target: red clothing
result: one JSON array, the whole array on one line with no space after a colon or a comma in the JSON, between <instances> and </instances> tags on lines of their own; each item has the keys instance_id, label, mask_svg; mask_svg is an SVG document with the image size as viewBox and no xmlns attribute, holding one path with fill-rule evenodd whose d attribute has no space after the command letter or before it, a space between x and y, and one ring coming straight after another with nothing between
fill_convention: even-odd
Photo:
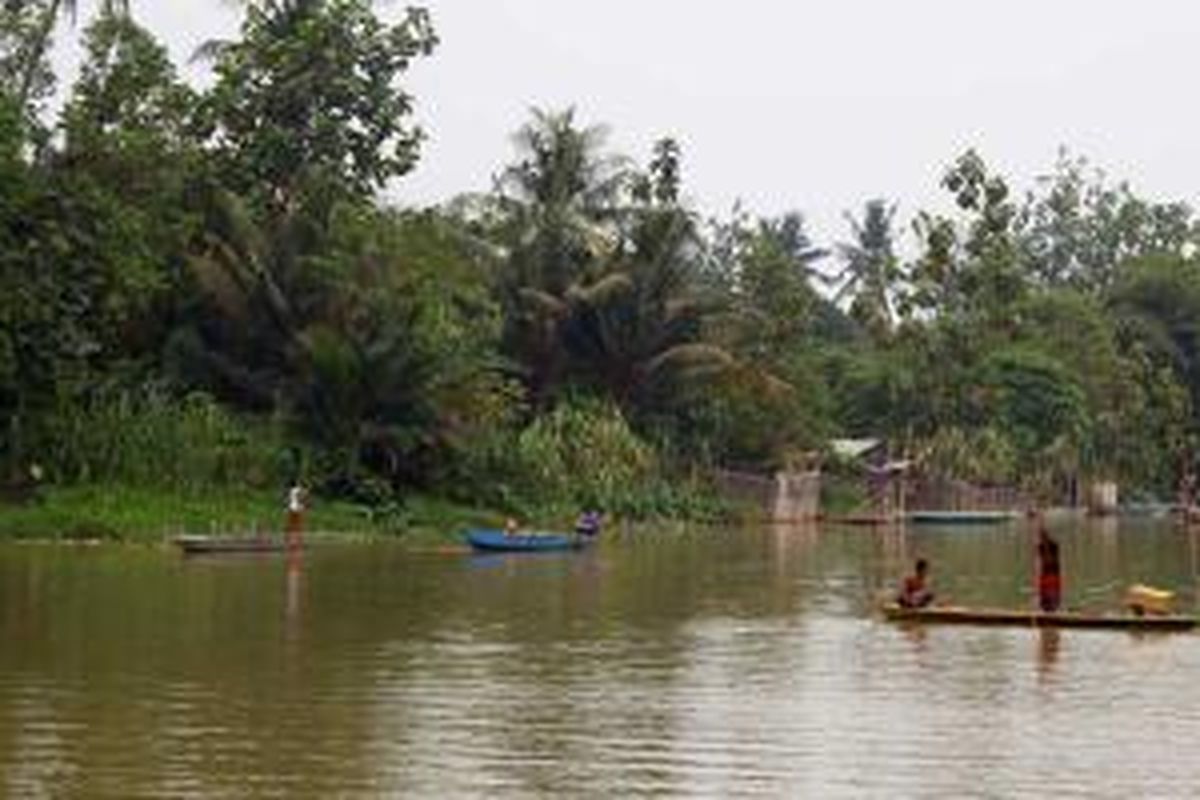
<instances>
[{"instance_id":1,"label":"red clothing","mask_svg":"<svg viewBox=\"0 0 1200 800\"><path fill-rule=\"evenodd\" d=\"M1062 592L1062 575L1057 573L1042 573L1039 577L1038 583L1039 603L1041 610L1049 612L1058 610L1061 604Z\"/></svg>"},{"instance_id":2,"label":"red clothing","mask_svg":"<svg viewBox=\"0 0 1200 800\"><path fill-rule=\"evenodd\" d=\"M1062 596L1062 581L1059 544L1047 534L1042 534L1037 547L1038 565L1037 587L1039 598L1039 605L1042 611L1055 611L1060 608Z\"/></svg>"},{"instance_id":3,"label":"red clothing","mask_svg":"<svg viewBox=\"0 0 1200 800\"><path fill-rule=\"evenodd\" d=\"M293 546L298 545L303 533L304 511L289 510L287 513L286 532L286 538L289 545Z\"/></svg>"}]
</instances>

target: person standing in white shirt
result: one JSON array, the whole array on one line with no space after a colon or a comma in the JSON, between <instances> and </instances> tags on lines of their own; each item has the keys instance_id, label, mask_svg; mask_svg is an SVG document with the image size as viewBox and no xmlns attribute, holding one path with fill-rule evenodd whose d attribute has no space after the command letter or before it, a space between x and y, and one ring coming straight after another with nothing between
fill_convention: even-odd
<instances>
[{"instance_id":1,"label":"person standing in white shirt","mask_svg":"<svg viewBox=\"0 0 1200 800\"><path fill-rule=\"evenodd\" d=\"M304 516L307 506L307 492L298 481L288 491L286 510L287 514L286 533L288 545L292 547L300 546L304 525Z\"/></svg>"}]
</instances>

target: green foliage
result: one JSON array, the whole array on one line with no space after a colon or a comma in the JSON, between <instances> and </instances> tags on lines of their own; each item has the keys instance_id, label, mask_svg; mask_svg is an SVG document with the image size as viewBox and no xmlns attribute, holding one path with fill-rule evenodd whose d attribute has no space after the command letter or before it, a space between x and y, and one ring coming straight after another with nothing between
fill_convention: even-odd
<instances>
[{"instance_id":1,"label":"green foliage","mask_svg":"<svg viewBox=\"0 0 1200 800\"><path fill-rule=\"evenodd\" d=\"M1005 180L991 172L982 158L972 149L961 155L943 177L942 185L953 195L956 206L965 217L961 222L923 212L915 220L914 227L924 250L910 271L911 290L901 302L904 310L922 309L949 316L972 315L985 319L990 327L1003 327L1010 316L1012 304L1023 297L1028 278L1023 272L1014 228L1017 212Z\"/></svg>"},{"instance_id":2,"label":"green foliage","mask_svg":"<svg viewBox=\"0 0 1200 800\"><path fill-rule=\"evenodd\" d=\"M338 485L356 484L368 468L396 487L430 479L438 456L500 415L508 389L500 378L493 349L500 323L484 287L474 280L461 238L450 224L435 215L390 214L355 205L340 205L324 230L299 214L265 230L257 226L234 197L224 196L217 210L224 215L225 238L210 240L193 260L194 275L206 299L190 335L182 331L175 343L182 377L252 407L262 402L286 412L306 439L322 447L328 479ZM300 253L298 229L309 240Z\"/></svg>"},{"instance_id":3,"label":"green foliage","mask_svg":"<svg viewBox=\"0 0 1200 800\"><path fill-rule=\"evenodd\" d=\"M302 331L297 410L308 436L332 450L342 450L396 485L436 481L438 464L450 460L463 443L507 416L512 390L501 378L494 350L500 323L490 297L473 277L460 235L444 220L433 214L394 215L347 209L335 223L334 259L317 260L314 268L326 281L320 317Z\"/></svg>"},{"instance_id":4,"label":"green foliage","mask_svg":"<svg viewBox=\"0 0 1200 800\"><path fill-rule=\"evenodd\" d=\"M1051 175L1040 180L1039 193L1029 195L1022 208L1019 223L1021 242L1031 272L1048 285L1068 285L1087 291L1105 290L1111 286L1121 265L1128 261L1154 255L1182 255L1197 243L1197 232L1191 209L1184 203L1155 203L1136 196L1125 182L1111 187L1100 170L1090 170L1086 158L1073 158L1064 150L1060 154Z\"/></svg>"},{"instance_id":5,"label":"green foliage","mask_svg":"<svg viewBox=\"0 0 1200 800\"><path fill-rule=\"evenodd\" d=\"M893 307L901 275L899 259L894 251L894 236L892 228L896 207L876 198L865 205L862 220L846 215L855 239L850 243L839 245L838 251L844 265L834 281L841 284L835 296L836 301L851 297L849 313L878 343L886 340L891 334L895 320Z\"/></svg>"},{"instance_id":6,"label":"green foliage","mask_svg":"<svg viewBox=\"0 0 1200 800\"><path fill-rule=\"evenodd\" d=\"M118 484L131 487L167 489L183 493L202 493L217 487L269 488L285 485L290 469L289 446L280 425L237 418L206 395L196 394L177 399L161 390L150 387L134 391L116 390L103 391L83 400L63 404L43 425L27 456L42 467L48 479L60 484Z\"/></svg>"},{"instance_id":7,"label":"green foliage","mask_svg":"<svg viewBox=\"0 0 1200 800\"><path fill-rule=\"evenodd\" d=\"M1143 433L1154 435L1158 463L1143 446L1139 451L1140 475L1154 478L1160 487L1164 481L1162 463L1169 463L1181 474L1194 468L1200 424L1195 415L1200 407L1200 336L1195 321L1200 318L1200 266L1194 261L1167 255L1134 260L1120 270L1110 293L1109 304L1117 321L1118 333L1146 400L1125 410L1130 427Z\"/></svg>"},{"instance_id":8,"label":"green foliage","mask_svg":"<svg viewBox=\"0 0 1200 800\"><path fill-rule=\"evenodd\" d=\"M1173 369L1178 377L1190 389L1194 408L1200 400L1200 330L1195 322L1200 318L1200 263L1168 255L1132 261L1120 274L1111 294L1111 305L1122 327L1122 334L1143 343L1148 353Z\"/></svg>"},{"instance_id":9,"label":"green foliage","mask_svg":"<svg viewBox=\"0 0 1200 800\"><path fill-rule=\"evenodd\" d=\"M129 214L117 197L93 183L74 180L74 176L53 174L21 179L18 169L18 179L0 189L6 198L0 205L0 412L11 419L9 453L19 449L20 430L32 415L47 411L83 389L95 373L115 369L127 353L136 322L155 301L165 282L137 218Z\"/></svg>"},{"instance_id":10,"label":"green foliage","mask_svg":"<svg viewBox=\"0 0 1200 800\"><path fill-rule=\"evenodd\" d=\"M284 497L278 488L259 490L235 486L209 487L196 491L178 491L107 483L48 488L37 502L17 506L0 504L0 536L11 539L53 540L112 540L160 544L164 538L187 534L241 536L257 533L279 535L284 523ZM378 529L361 507L317 497L307 516L309 537L325 533L372 534Z\"/></svg>"},{"instance_id":11,"label":"green foliage","mask_svg":"<svg viewBox=\"0 0 1200 800\"><path fill-rule=\"evenodd\" d=\"M416 161L421 132L409 124L414 99L397 84L414 59L430 53L438 41L426 10L411 7L396 25L385 24L374 12L370 0L293 0L250 4L239 40L220 47L215 67L217 83L205 102L215 140L226 162L224 182L238 191L253 192L280 210L299 202L306 186L325 186L355 198L366 198L389 181L410 171Z\"/></svg>"},{"instance_id":12,"label":"green foliage","mask_svg":"<svg viewBox=\"0 0 1200 800\"><path fill-rule=\"evenodd\" d=\"M775 219L750 220L739 210L730 222L716 228L713 256L718 279L730 298L732 309L723 332L731 341L734 349L757 363L768 365L800 347L814 334L816 321L822 301L811 282L817 274L816 266L828 253L814 246L804 229L804 218L796 211Z\"/></svg>"},{"instance_id":13,"label":"green foliage","mask_svg":"<svg viewBox=\"0 0 1200 800\"><path fill-rule=\"evenodd\" d=\"M421 138L402 79L437 43L427 12L414 8L385 23L369 0L250 1L239 39L212 47L216 84L202 93L183 84L165 50L115 2L103 4L84 34L85 61L54 129L38 118L54 84L45 53L69 0L16 0L0 10L0 483L15 481L37 460L58 484L100 483L183 494L243 483L270 487L301 464L320 485L368 506L379 525L403 531L415 523L403 495L434 489L528 513L597 503L624 514L713 513L701 475L718 464L770 470L819 450L833 434L879 435L930 470L986 482L1009 481L1040 489L1070 476L1119 478L1124 484L1161 491L1195 463L1200 436L1200 280L1195 219L1186 204L1152 202L1065 157L1023 203L974 150L959 156L942 177L954 213L917 213L915 256L900 258L894 207L874 199L851 222L834 275L821 270L830 251L809 238L799 212L762 220L738 208L730 220L706 221L687 202L680 142L662 138L643 167L605 147L605 129L581 124L573 111L534 111L492 193L429 212L388 210L374 195L414 167ZM106 516L92 531L126 530Z\"/></svg>"},{"instance_id":14,"label":"green foliage","mask_svg":"<svg viewBox=\"0 0 1200 800\"><path fill-rule=\"evenodd\" d=\"M840 356L833 374L833 390L838 399L839 417L844 430L853 435L868 436L887 434L894 439L903 440L928 412L929 398L923 394L923 382L915 367L915 356L896 347L885 350L860 350Z\"/></svg>"},{"instance_id":15,"label":"green foliage","mask_svg":"<svg viewBox=\"0 0 1200 800\"><path fill-rule=\"evenodd\" d=\"M28 122L33 123L42 101L52 92L56 80L48 59L54 27L63 4L57 0L17 0L0 6L0 86L7 97L14 103Z\"/></svg>"},{"instance_id":16,"label":"green foliage","mask_svg":"<svg viewBox=\"0 0 1200 800\"><path fill-rule=\"evenodd\" d=\"M577 294L606 277L617 234L615 223L629 178L626 162L602 152L606 131L598 127L578 127L573 110L550 112L534 109L532 120L515 135L518 160L505 169L487 206L488 228L485 235L497 245L497 291L504 313L504 349L520 370L520 375L536 407L548 407L564 387L569 358L563 340L563 323L571 293Z\"/></svg>"},{"instance_id":17,"label":"green foliage","mask_svg":"<svg viewBox=\"0 0 1200 800\"><path fill-rule=\"evenodd\" d=\"M592 401L577 400L562 405L521 429L499 429L479 440L467 455L469 474L475 477L466 487L474 496L526 515L548 508L568 512L592 505L615 513L639 516L671 512L696 500L667 486L661 472L661 465L652 447L636 435L617 408Z\"/></svg>"},{"instance_id":18,"label":"green foliage","mask_svg":"<svg viewBox=\"0 0 1200 800\"><path fill-rule=\"evenodd\" d=\"M1069 469L1077 466L1089 423L1084 392L1062 363L1036 350L1011 348L993 353L983 362L974 382L972 405L977 420L1000 430L1019 454L1019 468L1027 475L1054 468Z\"/></svg>"},{"instance_id":19,"label":"green foliage","mask_svg":"<svg viewBox=\"0 0 1200 800\"><path fill-rule=\"evenodd\" d=\"M991 426L969 429L953 426L943 426L922 443L921 457L926 469L934 473L980 483L1021 483L1028 477L1019 470L1019 456L1009 436Z\"/></svg>"}]
</instances>

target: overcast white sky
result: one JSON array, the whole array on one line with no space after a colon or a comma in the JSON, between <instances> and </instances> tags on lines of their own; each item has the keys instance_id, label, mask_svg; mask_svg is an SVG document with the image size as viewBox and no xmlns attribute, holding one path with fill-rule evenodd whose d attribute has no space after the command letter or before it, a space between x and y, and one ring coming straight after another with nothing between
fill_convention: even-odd
<instances>
[{"instance_id":1,"label":"overcast white sky","mask_svg":"<svg viewBox=\"0 0 1200 800\"><path fill-rule=\"evenodd\" d=\"M428 0L443 43L432 58L419 62L408 81L419 102L418 118L431 136L418 169L391 193L402 203L426 203L490 186L490 177L512 154L509 134L526 120L529 106L576 106L583 120L610 125L612 146L642 160L655 138L672 134L684 144L686 192L704 211L725 212L738 197L759 214L801 209L821 240L845 237L841 213L876 195L900 201L902 217L940 200L937 177L957 153L972 145L1022 189L1051 165L1061 144L1153 198L1196 201L1200 182L1200 114L1196 90L1200 72L1200 4L1186 0L1010 0L985 3L966 0L838 0L830 2L654 0ZM180 64L203 39L234 33L240 12L225 0L134 0L135 15L166 42ZM383 2L383 14L397 14L403 4Z\"/></svg>"}]
</instances>

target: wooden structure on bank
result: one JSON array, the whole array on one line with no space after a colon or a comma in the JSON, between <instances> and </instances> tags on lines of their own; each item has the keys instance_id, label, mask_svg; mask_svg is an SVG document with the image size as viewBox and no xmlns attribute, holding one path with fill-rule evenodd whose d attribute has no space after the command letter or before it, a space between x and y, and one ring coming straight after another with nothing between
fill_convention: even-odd
<instances>
[{"instance_id":1,"label":"wooden structure on bank","mask_svg":"<svg viewBox=\"0 0 1200 800\"><path fill-rule=\"evenodd\" d=\"M888 525L904 519L908 505L906 492L907 476L913 465L909 459L895 459L891 457L886 441L878 438L860 438L856 439L837 439L830 442L830 451L845 467L850 466L856 473L863 486L867 501L866 506L851 513L825 517L831 521L856 525Z\"/></svg>"},{"instance_id":2,"label":"wooden structure on bank","mask_svg":"<svg viewBox=\"0 0 1200 800\"><path fill-rule=\"evenodd\" d=\"M1030 506L1029 497L1012 485L981 485L936 475L917 474L908 478L906 490L908 508L927 510L963 511L1018 511Z\"/></svg>"},{"instance_id":3,"label":"wooden structure on bank","mask_svg":"<svg viewBox=\"0 0 1200 800\"><path fill-rule=\"evenodd\" d=\"M1117 513L1119 508L1118 495L1118 484L1114 481L1105 481L1097 480L1088 485L1087 506L1088 513L1094 516L1109 516Z\"/></svg>"}]
</instances>

